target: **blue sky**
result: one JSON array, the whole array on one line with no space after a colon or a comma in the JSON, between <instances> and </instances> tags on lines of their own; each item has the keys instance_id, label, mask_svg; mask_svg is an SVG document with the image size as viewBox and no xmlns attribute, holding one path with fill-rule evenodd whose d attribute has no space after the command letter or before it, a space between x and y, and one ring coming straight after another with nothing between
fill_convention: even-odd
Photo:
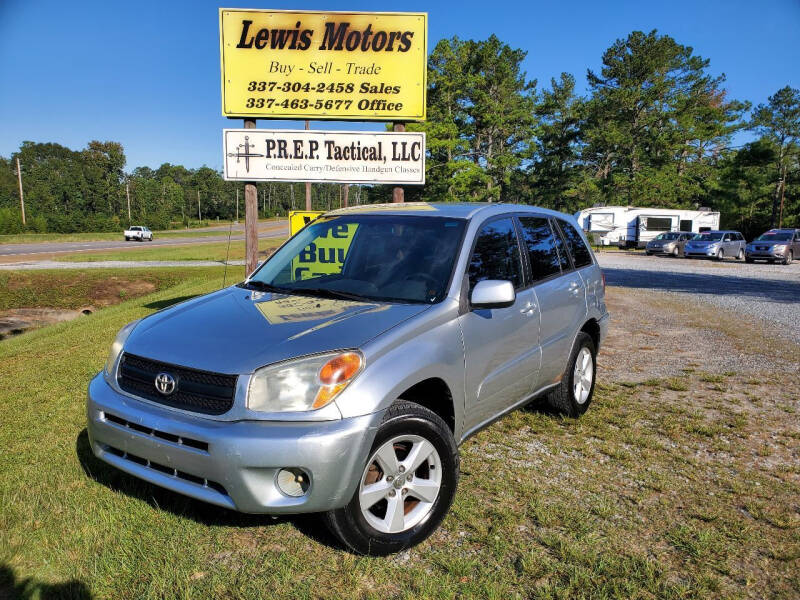
<instances>
[{"instance_id":1,"label":"blue sky","mask_svg":"<svg viewBox=\"0 0 800 600\"><path fill-rule=\"evenodd\" d=\"M726 73L729 97L760 103L785 84L800 88L800 0L629 1L427 2L284 2L215 3L202 0L157 2L0 0L0 156L10 156L23 140L59 143L78 150L92 139L121 141L128 157L127 170L142 165L156 167L164 162L221 169L221 128L241 126L241 121L230 121L221 117L219 76L218 7L291 9L428 11L430 50L443 37L484 39L493 33L506 42L529 52L525 64L529 79L537 78L542 86L565 70L575 75L582 92L587 68L599 69L602 52L616 39L625 37L630 31L658 29L711 61L711 73ZM302 127L302 123L259 121L259 126ZM312 123L312 128L345 128L341 123ZM358 124L349 126L374 130L380 125Z\"/></svg>"}]
</instances>

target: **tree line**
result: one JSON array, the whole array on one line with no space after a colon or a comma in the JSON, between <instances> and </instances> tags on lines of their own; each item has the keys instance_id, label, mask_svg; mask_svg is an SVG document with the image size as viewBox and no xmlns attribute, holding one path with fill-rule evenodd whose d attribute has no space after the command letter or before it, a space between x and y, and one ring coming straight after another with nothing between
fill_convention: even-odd
<instances>
[{"instance_id":1,"label":"tree line","mask_svg":"<svg viewBox=\"0 0 800 600\"><path fill-rule=\"evenodd\" d=\"M687 208L708 207L721 212L723 226L739 229L749 237L777 225L800 227L800 90L787 86L770 95L767 103L753 107L749 102L728 97L724 77L710 74L709 61L670 37L654 32L636 32L614 42L603 54L600 71L586 70L587 95L577 94L575 77L565 72L542 88L521 69L527 52L509 46L494 36L482 41L452 38L439 41L428 59L428 121L407 126L427 134L426 186L406 187L406 201L499 201L535 204L568 212L599 204ZM131 220L158 228L188 224L199 219L235 218L237 189L243 211L243 185L223 181L220 173L207 167L192 169L166 163L155 170L142 166L125 173L125 153L119 143L92 141L84 150L74 151L59 145L26 142L9 158L0 157L0 233L21 229L15 161L21 159L26 204L29 208L28 229L55 231L118 229L128 223L127 196L131 198ZM304 206L304 184L262 184L258 186L261 215L273 215ZM341 205L342 185L313 184L312 195L314 209L327 209ZM350 203L391 201L391 186L350 186ZM732 141L738 132L750 131L754 141L735 147Z\"/></svg>"}]
</instances>

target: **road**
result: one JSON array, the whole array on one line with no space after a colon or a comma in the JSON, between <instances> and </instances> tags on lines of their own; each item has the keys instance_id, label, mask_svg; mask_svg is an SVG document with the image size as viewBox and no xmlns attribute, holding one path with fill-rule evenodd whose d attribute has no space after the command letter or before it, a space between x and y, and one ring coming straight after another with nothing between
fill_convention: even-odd
<instances>
[{"instance_id":1,"label":"road","mask_svg":"<svg viewBox=\"0 0 800 600\"><path fill-rule=\"evenodd\" d=\"M203 229L209 231L220 230L220 235L157 237L151 242L127 242L123 239L116 241L43 242L16 244L0 244L0 259L11 259L19 257L25 260L38 256L124 249L128 250L166 246L193 245L224 242L228 241L227 226ZM261 225L259 229L259 238L265 238L284 237L288 235L288 224L285 220ZM234 232L230 239L234 241L244 240L243 227L234 225Z\"/></svg>"}]
</instances>

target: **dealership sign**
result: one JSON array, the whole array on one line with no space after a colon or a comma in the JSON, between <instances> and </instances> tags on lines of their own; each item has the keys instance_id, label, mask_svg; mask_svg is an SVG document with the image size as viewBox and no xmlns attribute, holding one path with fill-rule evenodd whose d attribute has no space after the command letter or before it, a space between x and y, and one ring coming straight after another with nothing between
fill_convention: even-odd
<instances>
[{"instance_id":1,"label":"dealership sign","mask_svg":"<svg viewBox=\"0 0 800 600\"><path fill-rule=\"evenodd\" d=\"M427 13L382 13L244 10L222 8L220 12L220 43L222 86L222 114L228 117L299 119L336 119L406 121L426 120Z\"/></svg>"},{"instance_id":2,"label":"dealership sign","mask_svg":"<svg viewBox=\"0 0 800 600\"><path fill-rule=\"evenodd\" d=\"M363 132L296 130L240 129L224 129L223 133L224 175L225 180L244 181L311 181L348 183L425 184L425 134L421 132Z\"/></svg>"}]
</instances>

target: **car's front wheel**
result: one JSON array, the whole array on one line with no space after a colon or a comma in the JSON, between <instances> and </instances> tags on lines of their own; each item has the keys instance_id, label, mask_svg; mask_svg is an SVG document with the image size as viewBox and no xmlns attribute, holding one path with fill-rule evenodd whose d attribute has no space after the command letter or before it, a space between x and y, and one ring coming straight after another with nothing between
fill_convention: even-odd
<instances>
[{"instance_id":1,"label":"car's front wheel","mask_svg":"<svg viewBox=\"0 0 800 600\"><path fill-rule=\"evenodd\" d=\"M596 371L596 349L592 338L582 330L577 336L565 372L559 385L547 395L547 403L555 410L571 417L577 417L586 412L591 401L594 392Z\"/></svg>"},{"instance_id":2,"label":"car's front wheel","mask_svg":"<svg viewBox=\"0 0 800 600\"><path fill-rule=\"evenodd\" d=\"M440 417L426 408L412 402L398 401L388 408L374 441L354 495L345 507L325 513L324 518L327 526L340 541L353 551L369 555L387 555L415 545L427 538L441 523L451 504L456 491L459 474L459 460L457 447L451 431Z\"/></svg>"}]
</instances>

